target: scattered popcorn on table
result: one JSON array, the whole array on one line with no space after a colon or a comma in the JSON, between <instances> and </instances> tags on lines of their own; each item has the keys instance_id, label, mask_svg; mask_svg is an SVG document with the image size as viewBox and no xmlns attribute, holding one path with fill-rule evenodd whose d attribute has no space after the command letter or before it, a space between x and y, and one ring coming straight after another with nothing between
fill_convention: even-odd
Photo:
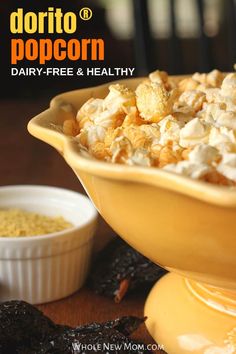
<instances>
[{"instance_id":1,"label":"scattered popcorn on table","mask_svg":"<svg viewBox=\"0 0 236 354\"><path fill-rule=\"evenodd\" d=\"M108 95L104 99L98 98L90 98L77 112L76 121L70 119L65 121L63 127L64 133L73 137L83 149L83 153L87 152L90 156L107 162L148 167L158 167L173 173L182 174L191 178L198 179L211 183L232 186L236 186L236 73L225 74L215 69L209 73L195 73L191 77L176 79L163 71L155 70L133 90L122 84L110 84Z\"/></svg>"}]
</instances>

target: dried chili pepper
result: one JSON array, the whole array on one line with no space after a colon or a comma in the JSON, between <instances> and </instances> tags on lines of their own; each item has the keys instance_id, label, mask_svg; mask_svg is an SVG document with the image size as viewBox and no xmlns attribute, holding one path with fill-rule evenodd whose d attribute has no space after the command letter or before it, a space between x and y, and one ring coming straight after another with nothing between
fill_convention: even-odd
<instances>
[{"instance_id":1,"label":"dried chili pepper","mask_svg":"<svg viewBox=\"0 0 236 354\"><path fill-rule=\"evenodd\" d=\"M114 241L110 242L99 254L92 267L88 281L88 286L98 294L100 294L114 298L115 302L120 302L128 292L135 290L149 290L154 283L162 276L166 273L166 270L155 264L135 250L121 239L118 236Z\"/></svg>"},{"instance_id":2,"label":"dried chili pepper","mask_svg":"<svg viewBox=\"0 0 236 354\"><path fill-rule=\"evenodd\" d=\"M54 323L35 307L23 301L9 301L0 304L0 354L89 354L97 352L93 348L99 349L98 352L102 354L140 354L151 353L144 344L133 341L128 337L147 319L128 316L102 323L93 323L73 328L61 325L57 325Z\"/></svg>"},{"instance_id":3,"label":"dried chili pepper","mask_svg":"<svg viewBox=\"0 0 236 354\"><path fill-rule=\"evenodd\" d=\"M97 352L103 354L146 354L151 353L143 343L139 343L132 340L127 336L127 333L131 334L145 319L141 319L134 317L126 317L100 324L98 323L94 323L65 331L55 336L48 341L42 344L36 351L32 351L31 354L50 354L54 353L61 354L70 354L74 353L79 354L89 354Z\"/></svg>"},{"instance_id":4,"label":"dried chili pepper","mask_svg":"<svg viewBox=\"0 0 236 354\"><path fill-rule=\"evenodd\" d=\"M6 346L11 349L12 352L14 352L14 348L22 344L22 343L26 344L29 342L35 341L36 342L43 341L47 338L50 333L54 332L56 327L55 324L40 311L38 309L23 301L8 301L0 304L0 354Z\"/></svg>"}]
</instances>

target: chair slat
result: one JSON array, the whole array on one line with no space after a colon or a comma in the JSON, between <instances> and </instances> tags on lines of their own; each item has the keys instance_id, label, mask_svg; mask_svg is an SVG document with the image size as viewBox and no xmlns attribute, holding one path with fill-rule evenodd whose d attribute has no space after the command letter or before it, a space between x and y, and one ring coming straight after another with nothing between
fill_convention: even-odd
<instances>
[{"instance_id":1,"label":"chair slat","mask_svg":"<svg viewBox=\"0 0 236 354\"><path fill-rule=\"evenodd\" d=\"M171 35L169 41L169 51L168 49L169 55L169 72L173 74L176 74L181 73L182 69L182 53L180 45L180 42L177 34L176 25L175 4L175 0L170 0L169 6L170 10L170 17L171 31Z\"/></svg>"},{"instance_id":2,"label":"chair slat","mask_svg":"<svg viewBox=\"0 0 236 354\"><path fill-rule=\"evenodd\" d=\"M133 8L135 29L134 42L134 47L136 60L137 70L137 74L141 75L145 75L153 69L154 57L151 32L150 25L148 10L148 0L133 0Z\"/></svg>"},{"instance_id":3,"label":"chair slat","mask_svg":"<svg viewBox=\"0 0 236 354\"><path fill-rule=\"evenodd\" d=\"M235 1L233 0L226 0L226 13L227 27L227 31L228 59L229 67L227 68L230 72L233 69L233 65L236 61L236 41L235 37L236 33L236 8Z\"/></svg>"},{"instance_id":4,"label":"chair slat","mask_svg":"<svg viewBox=\"0 0 236 354\"><path fill-rule=\"evenodd\" d=\"M200 35L199 40L199 71L206 71L210 70L211 65L210 64L210 46L209 39L206 35L204 31L204 0L197 0L197 6L199 18Z\"/></svg>"}]
</instances>

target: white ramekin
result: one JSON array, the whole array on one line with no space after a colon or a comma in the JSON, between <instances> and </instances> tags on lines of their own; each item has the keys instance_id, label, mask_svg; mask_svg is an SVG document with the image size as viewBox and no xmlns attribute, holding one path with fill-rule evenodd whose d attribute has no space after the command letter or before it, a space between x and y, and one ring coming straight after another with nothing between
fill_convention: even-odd
<instances>
[{"instance_id":1,"label":"white ramekin","mask_svg":"<svg viewBox=\"0 0 236 354\"><path fill-rule=\"evenodd\" d=\"M38 304L60 299L65 297L77 291L83 284L88 273L91 257L97 218L97 211L89 199L85 196L79 193L65 189L48 186L19 185L15 186L6 186L0 187L0 208L21 208L26 210L53 216L60 215L72 223L74 227L66 230L46 235L14 238L0 237L0 301L4 301L12 299L18 299L26 301L32 304Z\"/></svg>"}]
</instances>

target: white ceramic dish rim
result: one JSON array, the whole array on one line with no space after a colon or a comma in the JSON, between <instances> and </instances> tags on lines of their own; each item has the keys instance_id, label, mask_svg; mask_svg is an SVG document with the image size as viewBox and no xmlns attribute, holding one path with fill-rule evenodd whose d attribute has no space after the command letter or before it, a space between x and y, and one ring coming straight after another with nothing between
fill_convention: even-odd
<instances>
[{"instance_id":1,"label":"white ceramic dish rim","mask_svg":"<svg viewBox=\"0 0 236 354\"><path fill-rule=\"evenodd\" d=\"M55 191L70 193L84 200L83 202L85 203L87 208L90 208L89 214L89 218L85 221L79 224L61 231L56 232L48 234L44 234L35 236L31 236L9 237L4 237L0 236L0 245L3 240L5 244L6 243L12 243L19 242L23 243L28 241L33 242L52 240L52 239L57 238L68 235L77 230L80 230L93 223L97 220L98 213L96 209L93 205L91 201L87 196L75 191L64 188L47 185L20 184L18 185L8 185L0 186L0 194L2 190L3 191L12 190L32 189L32 188L48 190L49 192L54 190Z\"/></svg>"}]
</instances>

